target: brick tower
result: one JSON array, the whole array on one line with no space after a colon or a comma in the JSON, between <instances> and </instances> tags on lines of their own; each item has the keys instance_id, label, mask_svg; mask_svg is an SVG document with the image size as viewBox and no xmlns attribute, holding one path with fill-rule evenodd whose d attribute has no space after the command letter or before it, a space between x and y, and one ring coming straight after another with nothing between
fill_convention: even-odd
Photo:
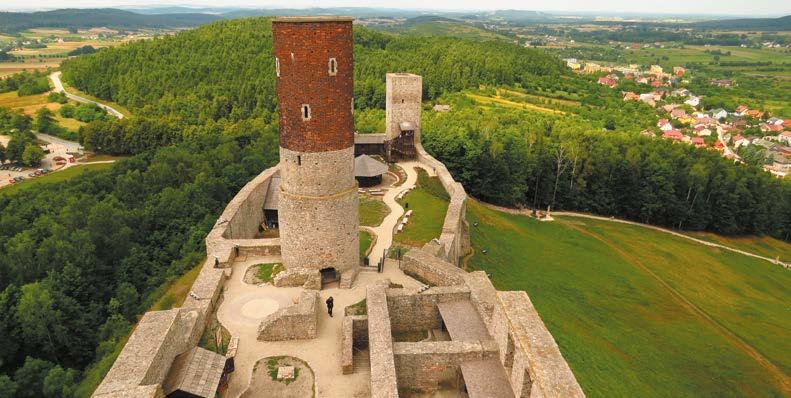
<instances>
[{"instance_id":1,"label":"brick tower","mask_svg":"<svg viewBox=\"0 0 791 398\"><path fill-rule=\"evenodd\" d=\"M341 277L341 286L350 286L359 266L359 217L357 185L354 175L353 56L352 18L340 17L294 17L275 19L272 24L273 38L273 51L276 58L276 83L280 120L280 159L281 187L279 205L279 224L283 264L286 269L300 269L320 271L324 280Z\"/></svg>"}]
</instances>

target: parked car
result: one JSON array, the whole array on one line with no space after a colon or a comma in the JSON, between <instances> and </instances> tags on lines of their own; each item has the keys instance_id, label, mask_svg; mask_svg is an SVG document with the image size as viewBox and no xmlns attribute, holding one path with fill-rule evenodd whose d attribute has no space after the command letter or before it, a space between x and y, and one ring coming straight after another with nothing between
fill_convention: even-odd
<instances>
[{"instance_id":1,"label":"parked car","mask_svg":"<svg viewBox=\"0 0 791 398\"><path fill-rule=\"evenodd\" d=\"M10 178L12 179L9 179L9 183L11 184L15 184L17 182L14 178Z\"/></svg>"}]
</instances>

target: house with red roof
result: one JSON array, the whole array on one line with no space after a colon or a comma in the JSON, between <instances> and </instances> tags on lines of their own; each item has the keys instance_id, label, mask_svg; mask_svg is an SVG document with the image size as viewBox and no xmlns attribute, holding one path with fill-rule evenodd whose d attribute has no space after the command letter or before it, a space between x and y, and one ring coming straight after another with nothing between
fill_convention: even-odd
<instances>
[{"instance_id":1,"label":"house with red roof","mask_svg":"<svg viewBox=\"0 0 791 398\"><path fill-rule=\"evenodd\" d=\"M785 131L781 133L778 136L777 140L788 145L791 145L791 131Z\"/></svg>"},{"instance_id":2,"label":"house with red roof","mask_svg":"<svg viewBox=\"0 0 791 398\"><path fill-rule=\"evenodd\" d=\"M691 144L694 145L699 148L707 146L706 145L704 139L701 137L692 137L690 141Z\"/></svg>"},{"instance_id":3,"label":"house with red roof","mask_svg":"<svg viewBox=\"0 0 791 398\"><path fill-rule=\"evenodd\" d=\"M749 110L750 109L746 106L744 105L740 105L736 107L735 113L738 115L742 116L746 113L745 112Z\"/></svg>"},{"instance_id":4,"label":"house with red roof","mask_svg":"<svg viewBox=\"0 0 791 398\"><path fill-rule=\"evenodd\" d=\"M685 110L681 108L676 108L678 109L673 109L671 112L671 116L673 119L677 119L683 117L687 115L686 110Z\"/></svg>"},{"instance_id":5,"label":"house with red roof","mask_svg":"<svg viewBox=\"0 0 791 398\"><path fill-rule=\"evenodd\" d=\"M665 139L671 139L675 141L679 141L683 139L684 135L678 130L673 129L665 132L662 134L662 138Z\"/></svg>"},{"instance_id":6,"label":"house with red roof","mask_svg":"<svg viewBox=\"0 0 791 398\"><path fill-rule=\"evenodd\" d=\"M605 85L611 88L615 88L617 86L617 82L613 79L609 77L600 77L598 80L598 84L603 85Z\"/></svg>"}]
</instances>

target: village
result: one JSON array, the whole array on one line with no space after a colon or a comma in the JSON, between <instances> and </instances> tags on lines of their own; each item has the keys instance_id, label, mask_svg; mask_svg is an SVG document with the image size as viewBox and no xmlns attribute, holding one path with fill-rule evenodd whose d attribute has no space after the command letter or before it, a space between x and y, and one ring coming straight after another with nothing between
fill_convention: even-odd
<instances>
[{"instance_id":1,"label":"village","mask_svg":"<svg viewBox=\"0 0 791 398\"><path fill-rule=\"evenodd\" d=\"M765 153L762 168L781 179L791 172L791 119L772 115L767 111L740 105L733 109L705 109L702 98L684 87L689 82L687 69L677 66L667 73L660 65L651 65L648 70L642 70L635 64L624 66L605 66L595 63L584 63L574 59L565 59L566 65L577 73L586 74L607 74L598 78L597 83L616 90L622 82L631 81L639 87L646 87L647 92L621 91L624 101L640 101L654 108L657 113L656 129L643 130L642 134L651 137L658 137L721 152L723 156L738 162L745 162L739 153L743 151ZM733 80L717 80L711 80L710 84L722 87L731 87L736 84Z\"/></svg>"}]
</instances>

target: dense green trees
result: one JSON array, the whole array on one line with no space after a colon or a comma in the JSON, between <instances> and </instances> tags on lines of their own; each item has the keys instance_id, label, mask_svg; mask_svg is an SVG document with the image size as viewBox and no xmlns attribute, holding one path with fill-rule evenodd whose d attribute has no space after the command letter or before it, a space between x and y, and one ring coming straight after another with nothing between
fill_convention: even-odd
<instances>
[{"instance_id":1,"label":"dense green trees","mask_svg":"<svg viewBox=\"0 0 791 398\"><path fill-rule=\"evenodd\" d=\"M474 197L490 202L513 206L528 206L541 209L576 210L620 217L673 228L712 231L727 234L770 234L785 240L791 239L791 182L776 179L756 166L735 165L716 152L644 137L636 133L618 132L603 133L581 119L533 115L524 112L501 110L487 112L456 102L452 113L429 114L422 127L424 147L443 161Z\"/></svg>"},{"instance_id":2,"label":"dense green trees","mask_svg":"<svg viewBox=\"0 0 791 398\"><path fill-rule=\"evenodd\" d=\"M43 93L49 91L49 81L46 71L37 71L32 73L27 72L23 72L9 76L0 80L0 93L3 93L18 90L18 96L25 96Z\"/></svg>"},{"instance_id":3,"label":"dense green trees","mask_svg":"<svg viewBox=\"0 0 791 398\"><path fill-rule=\"evenodd\" d=\"M274 94L274 60L271 54L271 26L269 18L251 18L217 23L177 35L104 50L92 56L75 58L63 63L64 79L80 89L100 97L113 100L129 108L135 115L144 117L165 116L176 119L179 123L194 124L199 122L227 120L236 121L256 116L271 121L277 103ZM384 79L387 72L400 71L418 73L424 76L424 91L426 98L434 98L440 94L485 84L510 84L520 82L537 75L560 75L564 69L558 60L541 52L501 43L479 43L450 38L422 38L393 36L355 27L355 102L358 109L383 108L385 98Z\"/></svg>"},{"instance_id":4,"label":"dense green trees","mask_svg":"<svg viewBox=\"0 0 791 398\"><path fill-rule=\"evenodd\" d=\"M277 128L251 119L220 129L201 129L187 142L150 152L119 162L111 171L86 174L64 183L36 186L11 196L0 196L0 328L0 369L13 379L0 378L0 396L15 385L18 396L71 396L79 370L111 350L118 338L128 332L132 320L153 301L152 292L166 281L193 266L205 256L204 237L231 196L254 175L277 161Z\"/></svg>"}]
</instances>

